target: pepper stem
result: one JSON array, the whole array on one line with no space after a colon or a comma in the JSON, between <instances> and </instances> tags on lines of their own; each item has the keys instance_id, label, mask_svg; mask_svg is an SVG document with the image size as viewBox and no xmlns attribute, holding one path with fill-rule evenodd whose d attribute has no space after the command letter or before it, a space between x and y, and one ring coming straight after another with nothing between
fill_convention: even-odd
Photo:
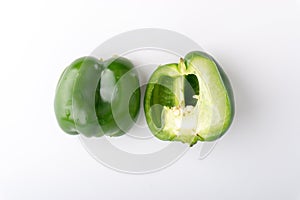
<instances>
[{"instance_id":1,"label":"pepper stem","mask_svg":"<svg viewBox=\"0 0 300 200\"><path fill-rule=\"evenodd\" d=\"M179 64L178 65L178 69L180 73L185 74L186 72L186 66L183 58L180 58Z\"/></svg>"}]
</instances>

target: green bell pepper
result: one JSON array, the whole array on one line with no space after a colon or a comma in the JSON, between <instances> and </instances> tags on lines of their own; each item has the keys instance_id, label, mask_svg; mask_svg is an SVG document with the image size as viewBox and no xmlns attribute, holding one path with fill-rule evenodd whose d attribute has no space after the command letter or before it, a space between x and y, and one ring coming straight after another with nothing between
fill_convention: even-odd
<instances>
[{"instance_id":1,"label":"green bell pepper","mask_svg":"<svg viewBox=\"0 0 300 200\"><path fill-rule=\"evenodd\" d=\"M139 82L137 74L133 67L133 65L128 59L120 57L110 59L104 62L93 57L83 57L76 60L69 66L65 69L59 80L56 91L54 106L56 117L59 124L63 131L70 134L75 135L80 133L88 137L94 136L98 137L103 135L116 136L124 134L133 124L137 117L140 106L140 95ZM119 127L120 121L125 121L128 123ZM132 120L128 120L127 111ZM128 91L134 91L128 95ZM113 112L113 108L118 110ZM119 105L113 107L113 105Z\"/></svg>"},{"instance_id":2,"label":"green bell pepper","mask_svg":"<svg viewBox=\"0 0 300 200\"><path fill-rule=\"evenodd\" d=\"M232 89L229 81L226 75L217 62L209 55L203 52L195 51L187 54L184 59L181 58L179 63L169 64L159 66L152 75L147 86L144 99L144 109L147 123L152 133L158 138L162 140L173 141L179 141L193 145L199 141L213 141L221 137L228 129L232 122L234 114L234 99Z\"/></svg>"}]
</instances>

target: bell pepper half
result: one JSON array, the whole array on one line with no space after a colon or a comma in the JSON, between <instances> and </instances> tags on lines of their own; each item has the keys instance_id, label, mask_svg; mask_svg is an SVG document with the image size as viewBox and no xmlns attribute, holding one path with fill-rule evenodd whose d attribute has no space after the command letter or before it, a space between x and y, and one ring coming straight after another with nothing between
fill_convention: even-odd
<instances>
[{"instance_id":1,"label":"bell pepper half","mask_svg":"<svg viewBox=\"0 0 300 200\"><path fill-rule=\"evenodd\" d=\"M158 139L169 141L180 141L188 144L192 146L199 141L213 141L221 137L228 129L232 122L234 114L234 99L232 89L228 78L218 63L209 55L203 52L197 51L189 53L177 63L168 64L159 66L151 76L146 89L144 100L144 109L146 120L151 131Z\"/></svg>"},{"instance_id":2,"label":"bell pepper half","mask_svg":"<svg viewBox=\"0 0 300 200\"><path fill-rule=\"evenodd\" d=\"M55 112L58 123L63 131L70 134L75 135L80 133L88 137L94 136L97 137L104 135L117 136L123 135L132 126L138 115L140 106L140 96L139 81L137 73L134 69L133 65L128 59L121 57L112 58L105 61L92 57L83 57L76 60L67 67L62 74L57 85L54 103ZM121 127L119 125L123 120L127 123ZM128 116L125 112L129 112L129 115L132 120L127 120ZM128 93L129 90L133 92Z\"/></svg>"}]
</instances>

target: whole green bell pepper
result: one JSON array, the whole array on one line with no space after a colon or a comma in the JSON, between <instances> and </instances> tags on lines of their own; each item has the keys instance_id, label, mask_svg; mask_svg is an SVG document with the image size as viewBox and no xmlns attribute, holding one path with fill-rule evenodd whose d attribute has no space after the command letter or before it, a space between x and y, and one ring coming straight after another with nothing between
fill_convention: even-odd
<instances>
[{"instance_id":1,"label":"whole green bell pepper","mask_svg":"<svg viewBox=\"0 0 300 200\"><path fill-rule=\"evenodd\" d=\"M144 109L147 123L150 129L155 136L162 140L175 141L179 141L193 145L199 141L212 141L221 137L227 130L232 122L234 114L234 99L232 89L229 81L226 75L217 62L209 55L203 52L195 51L186 55L184 59L181 58L179 64L176 63L159 66L152 75L147 86L144 99Z\"/></svg>"},{"instance_id":2,"label":"whole green bell pepper","mask_svg":"<svg viewBox=\"0 0 300 200\"><path fill-rule=\"evenodd\" d=\"M73 135L81 133L88 137L94 136L98 137L103 135L116 136L124 134L133 124L137 117L140 106L140 95L139 82L137 74L133 67L133 65L128 59L120 57L110 59L104 62L93 57L83 57L76 60L69 66L65 69L59 80L56 90L54 105L56 117L59 124L63 131ZM126 121L127 124L119 126L120 121ZM127 120L128 116L126 113L127 111L132 120ZM134 91L128 95L128 91ZM113 107L113 105L119 105Z\"/></svg>"}]
</instances>

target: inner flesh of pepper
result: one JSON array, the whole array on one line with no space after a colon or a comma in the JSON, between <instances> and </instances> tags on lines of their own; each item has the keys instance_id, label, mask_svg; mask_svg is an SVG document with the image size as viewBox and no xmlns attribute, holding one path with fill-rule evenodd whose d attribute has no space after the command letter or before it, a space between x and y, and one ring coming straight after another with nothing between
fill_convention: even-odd
<instances>
[{"instance_id":1,"label":"inner flesh of pepper","mask_svg":"<svg viewBox=\"0 0 300 200\"><path fill-rule=\"evenodd\" d=\"M175 86L173 92L178 103L171 107L164 105L162 111L161 116L162 126L165 131L170 131L177 135L197 135L196 129L197 130L199 107L200 100L199 99L199 86L197 78L195 75L186 75L184 76L175 77L174 82Z\"/></svg>"}]
</instances>

